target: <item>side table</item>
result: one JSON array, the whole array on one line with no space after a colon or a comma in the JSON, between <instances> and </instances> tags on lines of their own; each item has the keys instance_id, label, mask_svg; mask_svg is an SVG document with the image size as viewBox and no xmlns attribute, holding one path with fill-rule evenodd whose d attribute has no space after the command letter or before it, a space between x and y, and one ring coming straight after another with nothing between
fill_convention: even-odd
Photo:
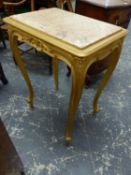
<instances>
[{"instance_id":1,"label":"side table","mask_svg":"<svg viewBox=\"0 0 131 175\"><path fill-rule=\"evenodd\" d=\"M51 8L44 10L40 10L12 16L5 18L4 22L8 24L8 29L10 44L14 57L19 68L24 78L29 91L29 95L28 102L32 108L33 104L33 90L30 79L27 72L25 67L16 42L21 41L27 43L32 46L38 50L46 53L53 58L54 74L56 89L58 86L58 65L57 63L58 59L63 61L71 68L72 76L72 85L71 92L68 115L67 123L66 140L66 145L70 144L72 133L73 123L79 102L81 97L87 71L90 66L95 62L104 59L107 55L112 55L113 60L107 70L99 86L94 99L93 104L93 113L95 114L99 109L97 104L101 93L109 79L118 62L122 47L124 38L127 34L127 30L120 27L99 21L89 18L80 15L56 8Z\"/></svg>"}]
</instances>

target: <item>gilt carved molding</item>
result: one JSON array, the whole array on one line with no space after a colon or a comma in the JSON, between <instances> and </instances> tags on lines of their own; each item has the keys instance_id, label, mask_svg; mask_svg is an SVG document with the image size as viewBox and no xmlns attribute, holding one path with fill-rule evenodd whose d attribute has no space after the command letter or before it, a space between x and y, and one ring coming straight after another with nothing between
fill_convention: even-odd
<instances>
[{"instance_id":1,"label":"gilt carved molding","mask_svg":"<svg viewBox=\"0 0 131 175\"><path fill-rule=\"evenodd\" d=\"M37 50L48 54L49 55L54 58L57 58L64 61L65 62L69 65L71 65L74 60L74 56L68 52L64 50L58 48L58 47L51 44L47 42L33 36L32 35L19 30L19 31L14 28L9 28L9 32L13 37L17 37L17 39L18 41L26 43L30 45Z\"/></svg>"},{"instance_id":2,"label":"gilt carved molding","mask_svg":"<svg viewBox=\"0 0 131 175\"><path fill-rule=\"evenodd\" d=\"M35 48L35 49L39 51L44 52L51 56L51 57L59 59L63 61L67 64L68 64L72 69L72 64L74 65L73 68L77 69L80 73L82 70L82 69L87 70L90 65L97 61L99 61L103 59L107 56L111 54L115 49L121 47L123 40L121 39L117 40L116 42L112 43L106 47L100 50L99 50L93 54L89 56L85 57L78 57L64 50L60 49L56 46L52 45L49 43L31 35L31 34L26 33L21 30L18 31L17 29L11 27L10 29L9 27L9 31L13 37L18 37L16 38L20 41L28 44ZM88 65L88 67L85 66Z\"/></svg>"}]
</instances>

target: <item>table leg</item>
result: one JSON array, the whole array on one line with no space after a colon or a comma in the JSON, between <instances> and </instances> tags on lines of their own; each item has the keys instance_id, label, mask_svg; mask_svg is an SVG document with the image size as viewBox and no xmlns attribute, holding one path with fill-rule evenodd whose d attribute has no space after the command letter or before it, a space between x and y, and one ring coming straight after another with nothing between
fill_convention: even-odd
<instances>
[{"instance_id":1,"label":"table leg","mask_svg":"<svg viewBox=\"0 0 131 175\"><path fill-rule=\"evenodd\" d=\"M17 37L14 33L13 35L13 32L9 31L9 34L10 46L12 50L14 58L23 76L29 91L29 96L27 100L27 101L32 108L33 106L33 89L31 83L31 82L27 73L26 69L24 65L24 63L21 57L17 44L18 40L17 41Z\"/></svg>"},{"instance_id":2,"label":"table leg","mask_svg":"<svg viewBox=\"0 0 131 175\"><path fill-rule=\"evenodd\" d=\"M70 144L71 140L72 131L74 119L75 115L81 96L85 81L86 74L86 70L85 72L83 67L81 70L77 68L76 70L73 70L73 67L71 71L72 73L72 86L71 91L70 102L68 114L67 126L66 137L66 145L68 146Z\"/></svg>"},{"instance_id":3,"label":"table leg","mask_svg":"<svg viewBox=\"0 0 131 175\"><path fill-rule=\"evenodd\" d=\"M58 82L59 84L58 79L58 59L56 58L52 58L53 60L53 65L54 77L55 85L55 89L58 90Z\"/></svg>"},{"instance_id":4,"label":"table leg","mask_svg":"<svg viewBox=\"0 0 131 175\"><path fill-rule=\"evenodd\" d=\"M101 81L95 96L94 98L93 105L93 113L95 116L96 112L98 112L100 110L98 106L98 100L102 91L110 78L112 74L112 73L114 70L118 62L120 56L121 50L122 47L120 47L122 46L118 47L113 51L112 56L112 60L109 66L108 67L108 68L102 80L103 81Z\"/></svg>"}]
</instances>

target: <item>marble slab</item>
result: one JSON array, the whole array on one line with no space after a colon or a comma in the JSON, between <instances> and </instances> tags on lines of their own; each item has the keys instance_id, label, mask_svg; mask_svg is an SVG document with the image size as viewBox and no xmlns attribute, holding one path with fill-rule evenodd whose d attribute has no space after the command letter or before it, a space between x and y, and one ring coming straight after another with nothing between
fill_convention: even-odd
<instances>
[{"instance_id":1,"label":"marble slab","mask_svg":"<svg viewBox=\"0 0 131 175\"><path fill-rule=\"evenodd\" d=\"M86 47L112 35L117 32L118 32L123 29L122 28L117 26L100 21L90 18L86 17L70 12L56 8L50 8L50 9L35 11L11 16L10 18L16 21L34 29L52 37L67 43L76 47L82 49Z\"/></svg>"}]
</instances>

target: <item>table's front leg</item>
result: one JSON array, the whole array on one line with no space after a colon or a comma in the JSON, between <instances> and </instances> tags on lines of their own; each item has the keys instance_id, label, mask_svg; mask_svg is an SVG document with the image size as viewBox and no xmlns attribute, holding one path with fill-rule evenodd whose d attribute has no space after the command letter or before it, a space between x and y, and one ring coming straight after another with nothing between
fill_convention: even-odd
<instances>
[{"instance_id":1,"label":"table's front leg","mask_svg":"<svg viewBox=\"0 0 131 175\"><path fill-rule=\"evenodd\" d=\"M109 65L107 70L101 82L100 83L100 84L97 90L96 94L94 98L93 105L93 113L95 116L96 112L98 112L100 110L97 103L98 103L98 100L102 91L106 85L112 74L112 73L114 70L118 62L120 55L122 46L121 48L121 45L118 45L120 46L116 48L112 53L112 61L110 63L110 65Z\"/></svg>"},{"instance_id":2,"label":"table's front leg","mask_svg":"<svg viewBox=\"0 0 131 175\"><path fill-rule=\"evenodd\" d=\"M81 65L79 66L74 62L75 63L71 66L72 78L72 84L70 100L69 107L68 115L66 135L66 145L68 146L70 144L72 135L73 121L74 123L75 114L77 110L77 109L81 96L85 81L86 73L86 69L85 67Z\"/></svg>"},{"instance_id":3,"label":"table's front leg","mask_svg":"<svg viewBox=\"0 0 131 175\"><path fill-rule=\"evenodd\" d=\"M27 101L32 108L33 106L33 89L31 83L31 82L28 75L24 65L24 63L22 59L18 48L18 44L16 43L18 43L17 36L16 37L15 32L9 30L9 34L10 46L12 50L14 58L23 76L28 88L29 92L29 96L27 100Z\"/></svg>"}]
</instances>

